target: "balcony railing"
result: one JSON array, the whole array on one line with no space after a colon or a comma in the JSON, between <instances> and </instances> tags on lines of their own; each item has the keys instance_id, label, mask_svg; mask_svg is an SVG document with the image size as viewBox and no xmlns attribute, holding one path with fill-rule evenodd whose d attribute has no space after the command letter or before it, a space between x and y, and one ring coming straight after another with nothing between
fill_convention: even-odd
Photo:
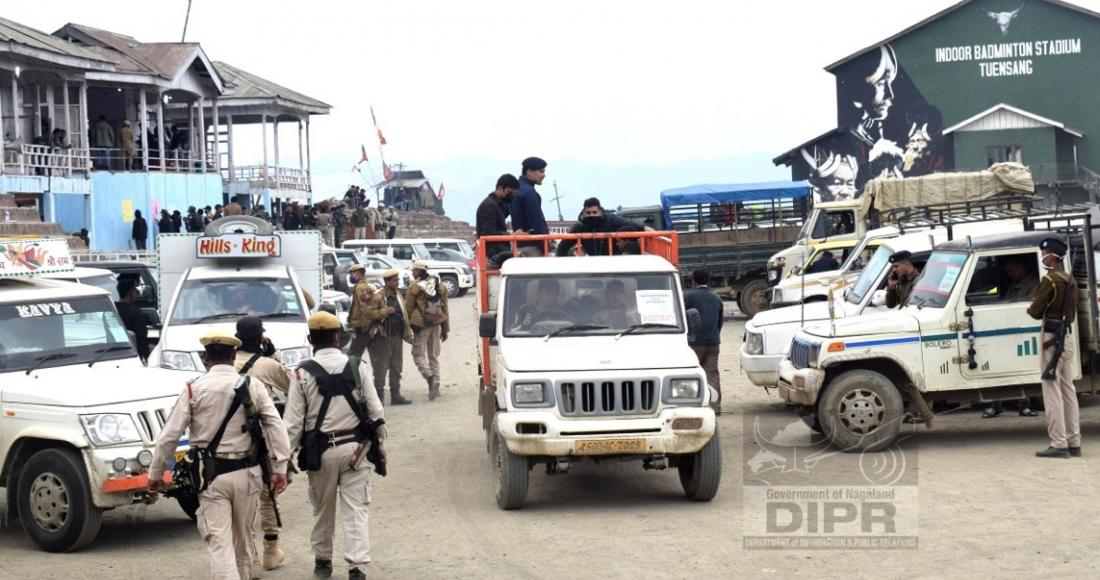
<instances>
[{"instance_id":1,"label":"balcony railing","mask_svg":"<svg viewBox=\"0 0 1100 580\"><path fill-rule=\"evenodd\" d=\"M90 164L89 153L86 149L70 147L56 147L45 145L23 144L16 144L6 147L3 151L3 173L27 175L59 176L70 177L73 172L86 172Z\"/></svg>"},{"instance_id":2,"label":"balcony railing","mask_svg":"<svg viewBox=\"0 0 1100 580\"><path fill-rule=\"evenodd\" d=\"M174 149L166 152L164 157L157 156L157 150L150 150L148 161L148 171L161 171L179 173L192 173L215 172L217 167L212 160L208 159L204 163L199 155L183 149ZM90 148L90 155L93 168L99 170L122 171L143 171L142 162L142 150L137 148L130 154L124 155L120 148Z\"/></svg>"},{"instance_id":3,"label":"balcony railing","mask_svg":"<svg viewBox=\"0 0 1100 580\"><path fill-rule=\"evenodd\" d=\"M231 174L227 169L223 169L223 177L230 182L249 182L250 187L260 189L265 188L304 191L310 191L310 175L308 171L294 168L258 165L235 167Z\"/></svg>"}]
</instances>

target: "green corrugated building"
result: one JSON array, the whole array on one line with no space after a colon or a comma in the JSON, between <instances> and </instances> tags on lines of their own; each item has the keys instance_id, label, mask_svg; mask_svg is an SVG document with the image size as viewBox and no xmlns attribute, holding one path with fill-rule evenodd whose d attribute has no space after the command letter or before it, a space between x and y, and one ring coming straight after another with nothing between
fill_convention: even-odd
<instances>
[{"instance_id":1,"label":"green corrugated building","mask_svg":"<svg viewBox=\"0 0 1100 580\"><path fill-rule=\"evenodd\" d=\"M1100 43L1100 14L1059 0L964 0L876 44L825 67L837 80L837 127L777 157L774 163L791 166L793 179L809 179L824 200L857 195L866 180L883 176L914 176L937 172L979 170L1001 161L1017 161L1030 167L1040 190L1070 200L1100 197Z\"/></svg>"}]
</instances>

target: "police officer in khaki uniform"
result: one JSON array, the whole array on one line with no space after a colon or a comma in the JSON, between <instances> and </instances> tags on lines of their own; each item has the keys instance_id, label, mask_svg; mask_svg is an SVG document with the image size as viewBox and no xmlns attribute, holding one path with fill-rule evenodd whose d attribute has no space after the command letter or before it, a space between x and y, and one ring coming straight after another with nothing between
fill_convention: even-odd
<instances>
[{"instance_id":1,"label":"police officer in khaki uniform","mask_svg":"<svg viewBox=\"0 0 1100 580\"><path fill-rule=\"evenodd\" d=\"M1064 342L1064 350L1057 364L1055 380L1041 380L1044 405L1048 420L1049 448L1035 453L1038 457L1055 458L1081 457L1081 440L1078 403L1073 382L1073 361L1076 350L1076 338L1067 331ZM1062 262L1067 250L1067 244L1061 239L1052 237L1042 240L1039 247L1042 253L1041 262L1047 272L1041 281L1036 295L1027 311L1031 317L1042 321L1042 340L1041 370L1046 368L1053 356L1057 327L1064 323L1071 330L1076 314L1076 308L1071 306L1065 319L1063 310L1064 300L1068 299L1070 305L1076 304L1076 283L1072 275L1065 271Z\"/></svg>"},{"instance_id":2,"label":"police officer in khaki uniform","mask_svg":"<svg viewBox=\"0 0 1100 580\"><path fill-rule=\"evenodd\" d=\"M404 342L413 343L413 333L407 321L403 301L398 291L399 273L396 269L388 269L383 273L384 287L372 295L367 303L366 314L369 324L367 333L369 337L368 347L375 388L379 399L383 399L384 389L388 375L392 405L402 405L411 404L410 400L401 395L401 379L403 367L403 354Z\"/></svg>"},{"instance_id":3,"label":"police officer in khaki uniform","mask_svg":"<svg viewBox=\"0 0 1100 580\"><path fill-rule=\"evenodd\" d=\"M888 261L893 265L893 270L887 280L886 305L890 309L904 306L913 288L918 272L912 263L912 255L910 251L903 250L892 254Z\"/></svg>"},{"instance_id":4,"label":"police officer in khaki uniform","mask_svg":"<svg viewBox=\"0 0 1100 580\"><path fill-rule=\"evenodd\" d=\"M363 354L366 350L369 340L368 330L371 322L366 315L366 307L367 303L376 290L373 285L365 279L365 267L361 264L355 264L348 269L348 273L353 283L352 302L348 316L348 324L353 335L348 351L349 356L356 359L361 359Z\"/></svg>"},{"instance_id":5,"label":"police officer in khaki uniform","mask_svg":"<svg viewBox=\"0 0 1100 580\"><path fill-rule=\"evenodd\" d=\"M237 321L235 337L242 341L233 364L238 373L248 364L247 375L259 380L270 388L278 389L285 399L290 383L290 373L284 365L272 356L264 356L269 352L274 353L274 348L270 342L265 340L262 320L253 316L244 316ZM264 535L262 557L254 562L253 578L262 576L262 570L275 570L285 561L285 555L278 545L280 529L270 491L266 488L261 494L259 510L261 529Z\"/></svg>"},{"instance_id":6,"label":"police officer in khaki uniform","mask_svg":"<svg viewBox=\"0 0 1100 580\"><path fill-rule=\"evenodd\" d=\"M196 517L199 530L209 552L212 578L219 580L236 579L247 580L252 577L255 546L252 537L258 499L262 486L261 469L249 458L255 442L244 429L246 414L243 404L229 418L222 438L215 451L217 475L199 495L199 507ZM206 374L190 382L181 393L157 441L149 471L149 490L154 494L165 490L163 475L183 433L189 430L191 447L206 447L213 439L231 409L239 376L233 364L239 340L226 331L212 331L199 340L205 349L204 360L209 370ZM286 471L290 448L286 430L263 383L253 378L249 386L270 452L273 471L271 485L276 496L287 486Z\"/></svg>"},{"instance_id":7,"label":"police officer in khaki uniform","mask_svg":"<svg viewBox=\"0 0 1100 580\"><path fill-rule=\"evenodd\" d=\"M447 288L438 277L429 274L427 264L418 260L413 263L412 272L414 280L407 290L405 298L406 318L413 331L412 355L417 368L428 384L430 401L436 399L440 393L440 372L439 357L441 349L441 342L446 342L449 332L449 317Z\"/></svg>"},{"instance_id":8,"label":"police officer in khaki uniform","mask_svg":"<svg viewBox=\"0 0 1100 580\"><path fill-rule=\"evenodd\" d=\"M313 509L312 547L315 557L315 576L326 577L332 575L332 556L335 533L335 521L338 495L345 543L344 558L350 567L349 579L364 578L366 567L371 562L368 532L368 508L371 492L370 474L371 466L365 459L366 449L360 448L353 436L360 420L345 398L337 396L331 398L322 422L319 428L328 446L321 455L321 470L309 471L309 499ZM314 429L323 401L317 378L304 368L295 370L285 415L292 447L297 448L302 441L303 429ZM338 318L326 312L317 312L308 319L310 343L314 346L313 360L331 375L339 377L351 360L339 350L341 326ZM373 389L364 388L353 391L357 400L365 400L368 417L375 421L384 417L381 400ZM368 376L368 364L360 359L353 369L359 375L361 384ZM379 427L379 442L385 439L385 424Z\"/></svg>"}]
</instances>

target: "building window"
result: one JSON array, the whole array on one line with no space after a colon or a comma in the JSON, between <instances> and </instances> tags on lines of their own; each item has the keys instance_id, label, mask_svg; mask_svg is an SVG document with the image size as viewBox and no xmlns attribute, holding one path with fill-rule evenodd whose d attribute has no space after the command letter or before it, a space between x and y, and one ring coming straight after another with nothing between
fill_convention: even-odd
<instances>
[{"instance_id":1,"label":"building window","mask_svg":"<svg viewBox=\"0 0 1100 580\"><path fill-rule=\"evenodd\" d=\"M1022 153L1020 145L1003 145L999 146L993 146L987 147L987 167L996 163L1009 162L1022 163Z\"/></svg>"}]
</instances>

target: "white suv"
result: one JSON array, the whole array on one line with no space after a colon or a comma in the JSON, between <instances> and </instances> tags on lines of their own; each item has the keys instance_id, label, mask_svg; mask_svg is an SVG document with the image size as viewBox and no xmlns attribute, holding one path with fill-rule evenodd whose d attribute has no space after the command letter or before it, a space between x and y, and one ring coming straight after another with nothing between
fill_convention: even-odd
<instances>
[{"instance_id":1,"label":"white suv","mask_svg":"<svg viewBox=\"0 0 1100 580\"><path fill-rule=\"evenodd\" d=\"M448 289L448 294L453 297L463 296L474 284L474 272L468 265L456 262L447 262L433 260L427 247L418 239L362 239L345 241L341 247L345 248L361 250L367 254L383 255L407 262L422 260L428 265L429 273L438 276Z\"/></svg>"}]
</instances>

